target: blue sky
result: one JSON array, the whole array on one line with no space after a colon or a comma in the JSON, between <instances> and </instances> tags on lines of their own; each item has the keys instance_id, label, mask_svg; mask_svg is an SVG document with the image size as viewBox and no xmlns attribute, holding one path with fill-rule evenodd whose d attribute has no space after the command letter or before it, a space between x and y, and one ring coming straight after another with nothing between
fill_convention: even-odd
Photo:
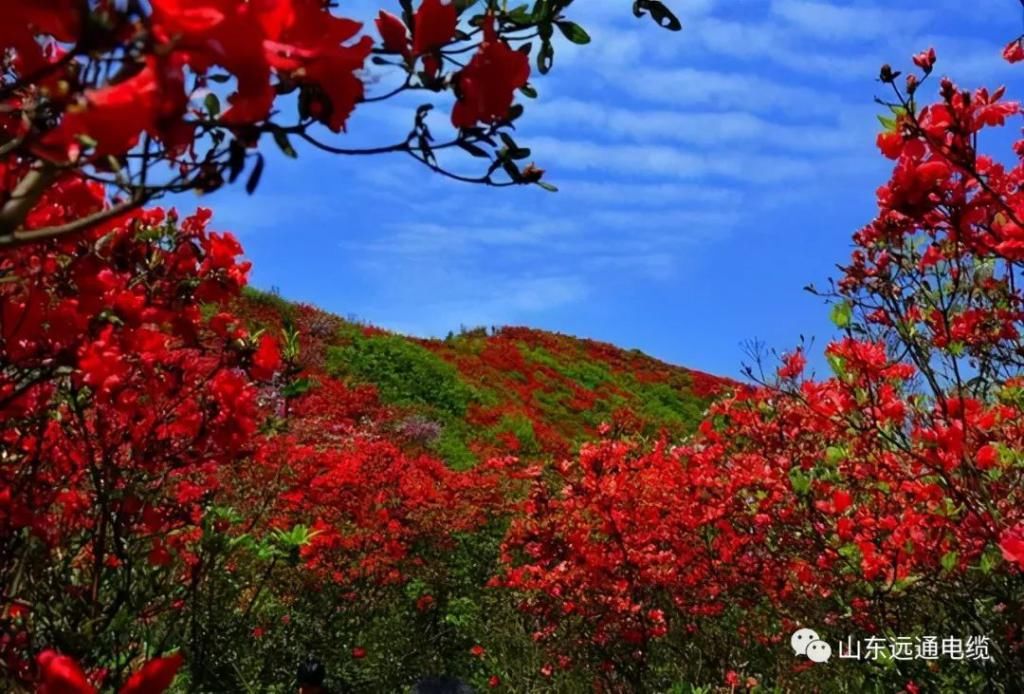
<instances>
[{"instance_id":1,"label":"blue sky","mask_svg":"<svg viewBox=\"0 0 1024 694\"><path fill-rule=\"evenodd\" d=\"M802 0L670 0L686 27L676 35L632 17L626 0L578 0L572 15L595 39L588 47L559 46L554 72L534 81L541 97L529 102L517 137L561 191L553 194L532 188L486 189L440 179L402 155L356 160L301 150L299 162L273 156L254 198L235 186L200 202L215 209L215 227L236 232L254 263L253 284L400 332L440 336L462 325L528 325L604 340L676 363L724 375L739 375L744 341L756 338L783 350L805 335L828 339L828 309L801 289L809 282L823 283L849 255L851 233L872 217L875 189L887 178L888 166L874 148L878 66L887 61L902 68L912 53L931 45L939 51L939 70L966 86L1008 84L1013 97L1021 77L998 57L1004 43L1021 31L1020 8L1016 0L825 2ZM340 141L347 146L399 142L411 123L413 100L363 106ZM439 139L447 134L448 104L440 100L432 125ZM366 18L372 3L341 2L341 13ZM395 77L375 72L370 94L386 90ZM449 162L456 168L473 171L468 157Z\"/></svg>"}]
</instances>

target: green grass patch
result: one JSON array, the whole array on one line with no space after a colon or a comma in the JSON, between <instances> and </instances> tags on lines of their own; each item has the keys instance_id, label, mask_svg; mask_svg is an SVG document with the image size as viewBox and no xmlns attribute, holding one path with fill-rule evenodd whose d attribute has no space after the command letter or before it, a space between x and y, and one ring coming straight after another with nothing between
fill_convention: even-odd
<instances>
[{"instance_id":1,"label":"green grass patch","mask_svg":"<svg viewBox=\"0 0 1024 694\"><path fill-rule=\"evenodd\" d=\"M404 337L396 335L380 335L366 336L359 332L346 330L349 344L328 348L327 366L332 375L348 375L376 386L383 401L391 404L411 406L424 406L440 414L462 418L473 397L473 390L462 381L456 368L429 350Z\"/></svg>"}]
</instances>

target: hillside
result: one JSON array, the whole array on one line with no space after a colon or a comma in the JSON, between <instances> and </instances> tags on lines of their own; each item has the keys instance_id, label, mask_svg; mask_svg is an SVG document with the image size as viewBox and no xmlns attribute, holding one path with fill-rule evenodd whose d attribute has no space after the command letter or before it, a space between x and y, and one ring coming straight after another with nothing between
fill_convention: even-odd
<instances>
[{"instance_id":1,"label":"hillside","mask_svg":"<svg viewBox=\"0 0 1024 694\"><path fill-rule=\"evenodd\" d=\"M433 451L455 468L467 468L483 457L508 454L530 457L568 456L582 442L595 437L602 423L629 434L678 437L693 430L706 406L735 382L662 362L637 351L621 349L606 343L521 327L464 330L443 340L410 338L347 320L309 306L291 303L272 293L248 290L234 310L255 328L290 337L283 340L293 351L293 390L341 384L372 402L363 414L361 423L411 447Z\"/></svg>"}]
</instances>

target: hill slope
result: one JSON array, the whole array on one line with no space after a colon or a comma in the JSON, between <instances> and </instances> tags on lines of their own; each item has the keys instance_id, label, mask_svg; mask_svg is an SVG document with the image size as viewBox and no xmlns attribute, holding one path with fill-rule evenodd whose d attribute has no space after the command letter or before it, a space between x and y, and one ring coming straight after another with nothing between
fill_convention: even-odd
<instances>
[{"instance_id":1,"label":"hill slope","mask_svg":"<svg viewBox=\"0 0 1024 694\"><path fill-rule=\"evenodd\" d=\"M235 310L254 326L281 335L294 346L294 387L301 389L339 382L375 401L362 423L410 446L433 451L457 469L470 466L483 457L507 454L541 458L567 455L582 442L594 438L600 425L607 424L629 434L681 436L693 430L705 408L714 398L737 384L729 380L664 363L634 350L624 350L605 343L527 328L474 329L440 340L409 338L343 319L310 306L290 303L275 295L249 289Z\"/></svg>"}]
</instances>

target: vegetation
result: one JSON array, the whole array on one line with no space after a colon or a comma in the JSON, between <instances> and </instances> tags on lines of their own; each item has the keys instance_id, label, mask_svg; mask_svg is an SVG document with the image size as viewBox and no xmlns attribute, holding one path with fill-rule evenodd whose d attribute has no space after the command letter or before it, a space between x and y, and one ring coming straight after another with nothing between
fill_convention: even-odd
<instances>
[{"instance_id":1,"label":"vegetation","mask_svg":"<svg viewBox=\"0 0 1024 694\"><path fill-rule=\"evenodd\" d=\"M358 72L374 49L356 26L317 1L155 0L145 3L13 0L0 26L0 682L5 691L51 694L294 691L296 666L311 657L324 667L330 688L400 692L428 672L456 675L481 690L537 692L852 691L1023 691L1024 675L1024 140L1004 164L978 150L981 133L1022 114L1001 90L965 90L942 78L934 104L920 101L937 59L934 50L917 54L906 76L884 65L878 79L891 90L877 145L894 170L877 194L878 216L855 234L852 258L824 296L839 334L824 350L831 374L810 379L804 347L750 368L750 384L737 384L595 342L523 328L475 329L442 341L401 337L245 288L249 267L234 236L210 232L207 209L187 217L145 205L156 196L189 188L211 191L251 167L249 189L258 183L264 134L291 156L290 135L316 145L315 124L337 133L364 95ZM583 44L590 37L562 14L570 0L542 0L530 7L426 0L378 17L378 60L403 72L404 90L455 91L453 146L491 162L482 184L546 184L510 135L516 90L528 92L530 57L542 72L551 67L553 30ZM438 172L420 108L407 141L379 151L405 152ZM674 29L679 23L659 1L637 0L633 12ZM296 93L299 123L283 125L275 101ZM843 637L876 645L854 658L839 651ZM1004 49L1009 62L1024 62L1024 36ZM172 164L168 180L150 178L154 163Z\"/></svg>"}]
</instances>

